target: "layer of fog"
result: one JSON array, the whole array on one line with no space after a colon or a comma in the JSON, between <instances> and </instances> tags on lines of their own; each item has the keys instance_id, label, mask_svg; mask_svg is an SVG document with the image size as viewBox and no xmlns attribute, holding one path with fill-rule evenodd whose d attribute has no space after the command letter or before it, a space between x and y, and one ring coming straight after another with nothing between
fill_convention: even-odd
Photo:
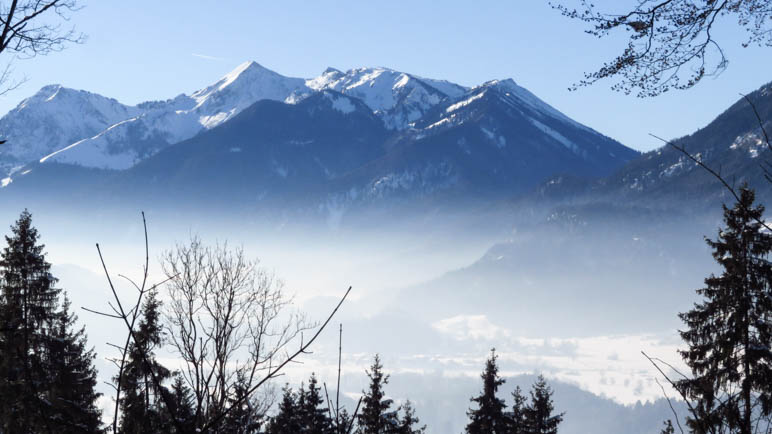
<instances>
[{"instance_id":1,"label":"layer of fog","mask_svg":"<svg viewBox=\"0 0 772 434\"><path fill-rule=\"evenodd\" d=\"M164 251L196 234L209 243L224 242L240 247L284 281L288 291L296 296L294 306L316 321L324 318L348 286L353 286L352 296L307 358L276 383L297 383L314 371L329 383L334 380L337 351L337 323L344 324L344 393L353 400L365 385L364 370L379 352L394 380L390 392L396 399L413 399L431 433L461 431L471 396L478 391L479 374L490 348L496 347L505 376L544 374L556 385L558 406L570 411L564 432L586 432L587 423L641 418L641 432L656 432L667 413L661 402L652 407L624 407L662 398L656 372L639 352L643 351L678 364L678 313L689 308L704 277L716 269L701 236L714 234L719 221L716 215L696 220L597 219L582 222L508 221L505 215L488 224L479 216L405 227L378 220L355 229L319 227L252 220L202 218L194 214L171 216L148 213L151 283L164 279L157 260ZM40 231L56 275L77 306L104 308L110 296L94 243L99 242L111 273L140 277L144 260L142 221L139 212L96 215L32 211L34 224ZM126 336L120 323L82 311L78 313L98 354L100 381L109 381L115 370L105 358L116 354L107 344ZM7 208L0 211L0 227L7 228L19 214ZM594 432L618 432L610 421ZM134 290L122 282L118 290L127 298ZM603 418L589 410L604 405ZM174 354L164 353L165 360L173 364ZM562 390L575 400L559 397Z\"/></svg>"}]
</instances>

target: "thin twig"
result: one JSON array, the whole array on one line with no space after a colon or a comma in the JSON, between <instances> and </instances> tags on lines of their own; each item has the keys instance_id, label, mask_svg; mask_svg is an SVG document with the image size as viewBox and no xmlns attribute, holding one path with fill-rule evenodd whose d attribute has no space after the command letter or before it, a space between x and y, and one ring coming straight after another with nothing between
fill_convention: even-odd
<instances>
[{"instance_id":1,"label":"thin twig","mask_svg":"<svg viewBox=\"0 0 772 434\"><path fill-rule=\"evenodd\" d=\"M339 421L340 407L339 403L340 391L341 366L342 360L342 323L339 326L339 349L338 370L337 375L336 398L336 426L339 425Z\"/></svg>"},{"instance_id":2,"label":"thin twig","mask_svg":"<svg viewBox=\"0 0 772 434\"><path fill-rule=\"evenodd\" d=\"M655 382L659 385L673 414L680 432L684 434L684 432L682 427L680 423L680 420L677 413L674 408L670 399L666 392L664 386L660 383L659 379L655 378Z\"/></svg>"},{"instance_id":3,"label":"thin twig","mask_svg":"<svg viewBox=\"0 0 772 434\"><path fill-rule=\"evenodd\" d=\"M350 424L348 429L345 434L350 434L354 426L362 400L363 398L360 396L356 407L351 419L351 424Z\"/></svg>"},{"instance_id":4,"label":"thin twig","mask_svg":"<svg viewBox=\"0 0 772 434\"><path fill-rule=\"evenodd\" d=\"M698 414L696 410L691 403L688 397L685 393L678 388L674 381L672 381L664 371L657 364L654 359L649 356L643 351L641 351L641 354L650 361L650 362L657 370L682 398L689 408L691 413L696 416ZM701 424L703 422L699 417L695 417L695 421ZM711 427L707 427L711 432L715 433L715 430Z\"/></svg>"}]
</instances>

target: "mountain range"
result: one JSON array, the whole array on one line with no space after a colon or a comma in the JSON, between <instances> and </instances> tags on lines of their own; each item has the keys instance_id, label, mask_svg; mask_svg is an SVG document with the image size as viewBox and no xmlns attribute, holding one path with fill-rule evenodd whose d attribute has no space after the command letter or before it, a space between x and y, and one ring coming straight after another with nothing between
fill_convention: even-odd
<instances>
[{"instance_id":1,"label":"mountain range","mask_svg":"<svg viewBox=\"0 0 772 434\"><path fill-rule=\"evenodd\" d=\"M195 202L208 197L252 209L280 203L330 215L354 208L402 203L505 199L530 190L557 173L581 177L604 177L638 156L637 152L570 119L510 79L490 81L470 88L440 80L423 78L385 68L359 68L344 72L331 68L312 79L286 77L248 61L211 85L187 95L129 106L99 95L55 85L45 87L0 119L0 130L8 143L0 152L3 194L47 197L133 197L141 191L144 198L170 197Z\"/></svg>"},{"instance_id":2,"label":"mountain range","mask_svg":"<svg viewBox=\"0 0 772 434\"><path fill-rule=\"evenodd\" d=\"M384 68L358 68L343 72L330 67L313 79L287 77L247 61L208 87L169 99L128 106L104 96L54 85L46 86L0 119L0 131L7 142L0 150L0 194L29 200L108 203L117 199L144 207L147 203L198 206L203 203L252 211L266 209L316 214L335 219L353 211L416 205L437 210L471 203L520 207L525 203L552 203L575 208L600 203L653 206L693 200L707 204L726 199L726 194L705 171L668 145L643 155L569 118L510 79L492 80L472 88ZM755 116L768 120L772 114L772 86L767 85L740 100L704 129L674 141L711 166L719 167L738 184L745 181L769 191L760 165L768 152L763 129Z\"/></svg>"}]
</instances>

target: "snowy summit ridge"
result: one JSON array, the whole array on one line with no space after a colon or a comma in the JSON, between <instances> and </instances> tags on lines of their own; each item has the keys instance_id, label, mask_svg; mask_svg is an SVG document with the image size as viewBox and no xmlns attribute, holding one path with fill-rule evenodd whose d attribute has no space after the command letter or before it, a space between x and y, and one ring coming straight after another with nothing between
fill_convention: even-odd
<instances>
[{"instance_id":1,"label":"snowy summit ridge","mask_svg":"<svg viewBox=\"0 0 772 434\"><path fill-rule=\"evenodd\" d=\"M318 76L309 79L283 76L253 61L241 64L209 86L167 100L151 101L132 106L95 94L54 85L46 86L0 119L0 129L8 143L0 152L0 187L9 185L15 177L35 170L35 165L55 163L97 169L126 170L170 147L226 123L260 101L271 101L296 106L313 95L321 95L329 107L349 119L373 117L387 131L414 141L429 135L435 135L484 116L491 119L480 124L481 140L493 142L495 152L516 152L505 145L518 142L518 130L507 127L515 115L527 118L533 134L541 136L583 158L587 139L567 138L568 132L578 126L595 134L592 130L576 123L511 80L494 80L473 88L467 88L447 81L425 78L383 67L364 67L343 71L329 67ZM464 137L453 138L466 156L471 150ZM495 107L504 107L499 121L495 111ZM443 162L434 162L431 167L445 167ZM491 156L493 162L501 156Z\"/></svg>"}]
</instances>

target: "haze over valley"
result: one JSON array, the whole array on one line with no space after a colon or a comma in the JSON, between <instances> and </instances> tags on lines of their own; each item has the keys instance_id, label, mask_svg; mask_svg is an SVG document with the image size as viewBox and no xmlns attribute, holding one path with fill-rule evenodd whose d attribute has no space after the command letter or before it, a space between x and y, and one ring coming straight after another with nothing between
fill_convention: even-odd
<instances>
[{"instance_id":1,"label":"haze over valley","mask_svg":"<svg viewBox=\"0 0 772 434\"><path fill-rule=\"evenodd\" d=\"M174 61L165 47L146 51L147 75L138 74L119 19L101 5L89 9L115 26L114 32L96 21L88 29L126 51L126 74L112 70L116 53L105 53L104 73L86 67L95 55L72 33L75 57L62 65L62 84L16 84L0 121L0 223L9 245L0 255L0 319L11 318L13 276L14 254L43 263L33 274L66 291L71 307L94 352L96 416L105 432L141 432L154 423L164 432L186 432L167 396L184 401L181 390L191 391L189 423L199 432L232 432L217 423L255 434L319 433L280 426L293 398L302 407L312 372L319 381L320 405L310 404L332 433L370 433L358 405L370 406L380 368L389 376L378 402L391 409L373 417L404 425L388 434L487 432L482 394L496 390L506 406L497 413L511 434L534 434L516 427L544 392L560 434L671 434L666 425L693 418L696 411L669 379L691 371L686 315L712 293L704 289L733 268L733 244L710 244L733 234L754 234L753 249L763 250L768 218L741 204L753 190L755 205L771 203L772 83L757 82L759 68L747 66L730 79L754 88L681 137L659 137L652 97L704 115L705 97L677 99L700 86L727 94L690 62L674 72L694 78L670 81L649 71L620 69L649 57L618 58L603 64L597 51L574 49L574 21L632 29L634 49L652 28L646 21L612 21L553 4L547 33L536 33L542 10L501 5L502 12L452 3L442 12L421 5L394 16L390 5L351 5L346 13L303 8L292 20L273 8L277 23L250 20L217 9L205 20L199 6L180 5L179 21L169 22L169 44L185 49L218 46L223 53L200 50ZM605 67L570 86L554 78L591 60ZM244 303L239 326L212 326L234 299ZM424 76L438 53L454 57L455 67L433 77ZM367 52L311 75L308 58L341 62L338 53ZM12 425L9 406L0 409L0 432L24 432ZM597 82L614 79L619 97L593 93ZM231 298L217 298L216 286L252 289ZM73 86L72 70L92 75L93 87ZM651 123L649 142L622 143ZM132 422L134 387L147 414ZM208 353L209 346L233 338L236 346ZM211 33L205 42L189 33L194 24ZM502 62L511 76L481 60L483 55ZM43 250L16 248L26 235ZM737 215L753 232L726 225ZM758 267L768 264L767 253L753 250ZM141 387L124 379L139 372L145 376ZM504 12L513 17L510 31L500 24ZM245 16L268 14L242 4ZM58 45L45 60L67 55ZM549 50L566 45L561 62ZM204 338L196 333L211 326L218 332ZM69 0L64 18L80 10ZM292 62L278 47L294 47ZM457 35L462 15L470 28ZM771 319L760 297L757 311ZM746 342L746 351L769 351ZM117 405L115 390L128 389ZM602 59L614 50L601 44ZM617 110L623 96L630 111ZM722 26L723 37L739 37ZM205 66L191 68L189 56ZM0 19L9 12L0 1Z\"/></svg>"}]
</instances>

